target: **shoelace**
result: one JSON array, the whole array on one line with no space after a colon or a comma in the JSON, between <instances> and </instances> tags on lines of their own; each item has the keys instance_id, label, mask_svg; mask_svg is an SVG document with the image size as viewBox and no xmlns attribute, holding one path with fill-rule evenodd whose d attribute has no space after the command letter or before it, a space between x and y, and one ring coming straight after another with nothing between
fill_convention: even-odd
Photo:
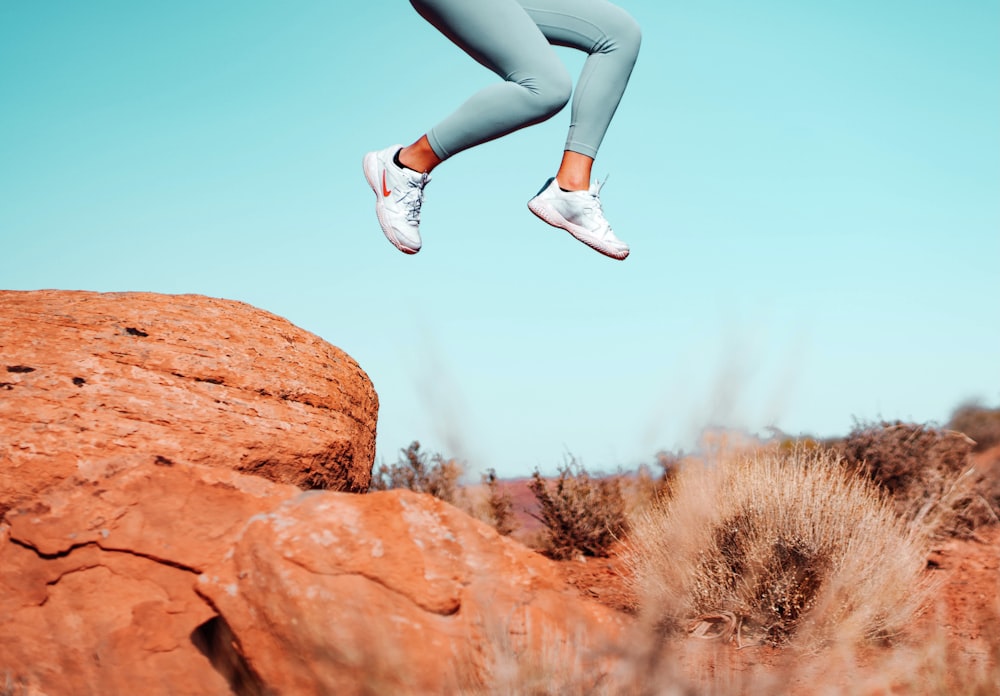
<instances>
[{"instance_id":1,"label":"shoelace","mask_svg":"<svg viewBox=\"0 0 1000 696\"><path fill-rule=\"evenodd\" d=\"M603 214L603 208L599 196L602 189L606 183L610 175L607 175L603 181L595 180L588 192L593 199L594 203L594 207L588 210L594 218L610 228L610 226Z\"/></svg>"},{"instance_id":2,"label":"shoelace","mask_svg":"<svg viewBox=\"0 0 1000 696\"><path fill-rule=\"evenodd\" d=\"M407 208L406 220L411 224L418 225L420 220L420 214L423 198L423 190L430 178L427 173L422 173L418 180L410 179L408 182L409 189L400 197L400 202L405 204Z\"/></svg>"},{"instance_id":3,"label":"shoelace","mask_svg":"<svg viewBox=\"0 0 1000 696\"><path fill-rule=\"evenodd\" d=\"M610 174L608 174L603 181L595 179L591 187L591 191L594 196L599 196L600 192L610 177Z\"/></svg>"}]
</instances>

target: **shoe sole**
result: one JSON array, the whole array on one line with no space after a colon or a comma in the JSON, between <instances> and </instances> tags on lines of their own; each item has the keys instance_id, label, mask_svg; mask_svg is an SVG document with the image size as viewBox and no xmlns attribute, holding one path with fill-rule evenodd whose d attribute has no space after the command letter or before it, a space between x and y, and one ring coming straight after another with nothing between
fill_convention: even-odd
<instances>
[{"instance_id":1,"label":"shoe sole","mask_svg":"<svg viewBox=\"0 0 1000 696\"><path fill-rule=\"evenodd\" d=\"M587 234L585 230L567 220L554 209L542 202L532 199L528 204L529 210L543 221L552 226L566 231L579 241L596 251L610 258L617 260L623 260L627 258L630 252L628 248L620 250L605 246Z\"/></svg>"},{"instance_id":2,"label":"shoe sole","mask_svg":"<svg viewBox=\"0 0 1000 696\"><path fill-rule=\"evenodd\" d=\"M406 254L412 255L419 251L419 247L414 249L405 245L398 240L392 228L384 217L384 208L380 191L380 186L378 173L379 167L377 156L373 153L367 153L363 159L363 167L365 176L376 197L376 214L385 237L399 250Z\"/></svg>"}]
</instances>

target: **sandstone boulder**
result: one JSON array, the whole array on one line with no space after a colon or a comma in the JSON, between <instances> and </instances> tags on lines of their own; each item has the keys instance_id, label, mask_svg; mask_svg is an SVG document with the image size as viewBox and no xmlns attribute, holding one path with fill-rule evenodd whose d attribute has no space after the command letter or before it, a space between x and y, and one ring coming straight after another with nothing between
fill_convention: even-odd
<instances>
[{"instance_id":1,"label":"sandstone boulder","mask_svg":"<svg viewBox=\"0 0 1000 696\"><path fill-rule=\"evenodd\" d=\"M621 641L624 617L600 605L582 600L563 583L557 565L434 497L401 490L358 496L316 491L300 495L249 521L226 564L200 576L199 592L209 598L239 641L240 649L266 690L284 694L395 694L512 693L536 682L548 693L562 693L562 686L593 685L610 673L612 648Z\"/></svg>"},{"instance_id":2,"label":"sandstone boulder","mask_svg":"<svg viewBox=\"0 0 1000 696\"><path fill-rule=\"evenodd\" d=\"M624 617L583 599L563 583L557 565L435 498L404 490L364 495L298 489L216 467L138 461L74 477L8 512L0 529L0 686L5 678L15 694L141 693L150 695L510 693L536 684L542 692L561 692L560 684L596 683L612 669L608 649L621 641Z\"/></svg>"},{"instance_id":3,"label":"sandstone boulder","mask_svg":"<svg viewBox=\"0 0 1000 696\"><path fill-rule=\"evenodd\" d=\"M210 646L216 634L215 609L194 591L199 573L221 561L250 517L300 493L299 489L219 468L153 465L141 461L115 472L93 472L91 476L70 478L22 508L9 511L0 527L0 686L7 682L11 694L129 694L210 696L230 693L239 671L218 662Z\"/></svg>"},{"instance_id":4,"label":"sandstone boulder","mask_svg":"<svg viewBox=\"0 0 1000 696\"><path fill-rule=\"evenodd\" d=\"M65 478L116 462L126 466L138 461L223 466L305 488L366 491L372 467L378 400L369 378L346 353L283 319L242 303L193 295L48 291L0 291L0 513Z\"/></svg>"}]
</instances>

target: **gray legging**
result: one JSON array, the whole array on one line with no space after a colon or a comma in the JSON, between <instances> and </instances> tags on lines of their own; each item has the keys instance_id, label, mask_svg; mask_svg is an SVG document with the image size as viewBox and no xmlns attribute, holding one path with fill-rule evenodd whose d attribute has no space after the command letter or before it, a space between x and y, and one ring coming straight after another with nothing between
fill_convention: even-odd
<instances>
[{"instance_id":1,"label":"gray legging","mask_svg":"<svg viewBox=\"0 0 1000 696\"><path fill-rule=\"evenodd\" d=\"M549 43L578 49L589 53L573 95L571 121L565 149L595 157L629 79L640 46L640 33L638 25L625 11L605 0L410 0L416 10L464 51L505 80L479 91L426 134L436 155L444 160L460 151L552 117L564 107L573 91L571 77Z\"/></svg>"}]
</instances>

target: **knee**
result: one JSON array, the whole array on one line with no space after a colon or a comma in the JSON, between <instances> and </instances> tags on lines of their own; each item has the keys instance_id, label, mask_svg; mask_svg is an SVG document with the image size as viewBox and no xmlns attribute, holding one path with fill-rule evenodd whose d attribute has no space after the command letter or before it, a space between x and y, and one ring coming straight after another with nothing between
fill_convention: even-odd
<instances>
[{"instance_id":1,"label":"knee","mask_svg":"<svg viewBox=\"0 0 1000 696\"><path fill-rule=\"evenodd\" d=\"M635 19L624 10L615 6L615 13L601 26L605 33L605 38L595 49L606 52L615 51L629 56L634 63L638 54L641 43L641 29Z\"/></svg>"},{"instance_id":2,"label":"knee","mask_svg":"<svg viewBox=\"0 0 1000 696\"><path fill-rule=\"evenodd\" d=\"M549 76L546 81L545 87L542 93L542 107L546 118L554 115L564 108L571 98L573 85L570 73L560 66L560 71L556 74Z\"/></svg>"},{"instance_id":3,"label":"knee","mask_svg":"<svg viewBox=\"0 0 1000 696\"><path fill-rule=\"evenodd\" d=\"M529 78L515 81L526 89L530 95L529 101L539 120L547 119L562 110L569 101L572 93L572 78L566 69L559 63L545 71L537 73Z\"/></svg>"}]
</instances>

